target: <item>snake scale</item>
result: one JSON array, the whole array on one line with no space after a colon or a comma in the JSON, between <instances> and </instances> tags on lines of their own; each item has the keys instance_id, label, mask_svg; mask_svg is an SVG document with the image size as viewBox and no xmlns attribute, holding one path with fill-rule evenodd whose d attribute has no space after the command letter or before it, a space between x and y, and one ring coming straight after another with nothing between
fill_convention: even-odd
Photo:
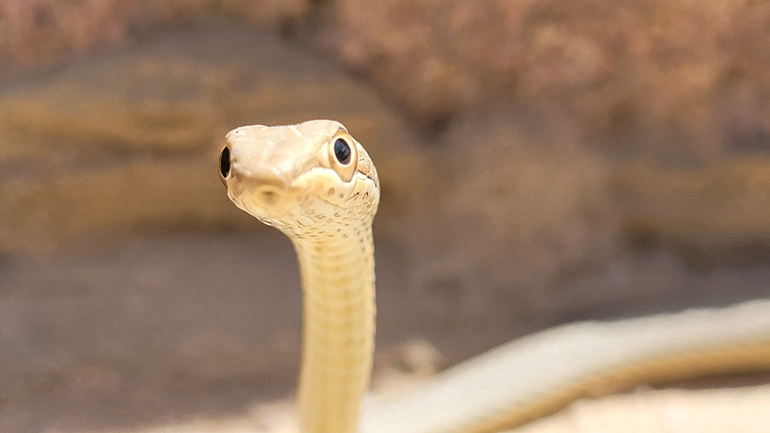
<instances>
[{"instance_id":1,"label":"snake scale","mask_svg":"<svg viewBox=\"0 0 770 433\"><path fill-rule=\"evenodd\" d=\"M454 367L436 377L408 396L376 406L362 407L372 366L375 325L375 284L372 223L380 198L378 174L366 150L336 121L316 120L288 126L243 126L228 133L220 153L219 172L230 199L243 210L288 235L295 248L300 266L303 295L303 353L298 397L301 433L482 433L513 427L555 411L581 396L604 394L639 383L723 373L770 369L770 300L756 300L720 309L702 309L614 322L583 322L566 325L521 338Z\"/></svg>"}]
</instances>

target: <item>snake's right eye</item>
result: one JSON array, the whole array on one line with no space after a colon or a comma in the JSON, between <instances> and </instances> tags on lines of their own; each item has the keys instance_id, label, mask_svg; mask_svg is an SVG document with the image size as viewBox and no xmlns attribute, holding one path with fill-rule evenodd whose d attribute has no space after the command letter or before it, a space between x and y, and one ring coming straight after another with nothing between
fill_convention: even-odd
<instances>
[{"instance_id":1,"label":"snake's right eye","mask_svg":"<svg viewBox=\"0 0 770 433\"><path fill-rule=\"evenodd\" d=\"M224 181L228 176L230 172L231 167L230 158L230 153L229 149L226 145L222 150L220 154L219 161L219 168L221 179Z\"/></svg>"}]
</instances>

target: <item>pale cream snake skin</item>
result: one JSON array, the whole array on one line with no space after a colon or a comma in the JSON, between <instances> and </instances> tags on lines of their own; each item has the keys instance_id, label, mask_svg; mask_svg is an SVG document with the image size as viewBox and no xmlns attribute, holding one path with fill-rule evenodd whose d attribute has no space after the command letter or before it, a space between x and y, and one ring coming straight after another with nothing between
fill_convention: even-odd
<instances>
[{"instance_id":1,"label":"pale cream snake skin","mask_svg":"<svg viewBox=\"0 0 770 433\"><path fill-rule=\"evenodd\" d=\"M443 372L413 393L385 404L362 406L372 366L375 309L372 223L380 198L378 174L368 154L340 123L328 120L317 120L289 126L243 126L228 133L220 154L219 172L230 199L241 209L285 233L293 243L299 260L303 293L303 355L298 398L301 433L456 433L489 432L510 428L555 411L581 396L596 396L637 384L723 373L770 370L770 300L756 300L721 309L702 309L614 322L581 322L558 327L516 340Z\"/></svg>"}]
</instances>

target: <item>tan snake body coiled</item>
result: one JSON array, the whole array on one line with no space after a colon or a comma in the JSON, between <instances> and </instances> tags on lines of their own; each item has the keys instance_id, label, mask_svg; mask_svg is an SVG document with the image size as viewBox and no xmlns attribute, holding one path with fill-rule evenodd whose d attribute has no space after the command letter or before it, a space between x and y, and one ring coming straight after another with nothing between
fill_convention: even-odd
<instances>
[{"instance_id":1,"label":"tan snake body coiled","mask_svg":"<svg viewBox=\"0 0 770 433\"><path fill-rule=\"evenodd\" d=\"M247 126L230 131L220 157L220 174L232 201L240 208L288 235L296 249L302 276L304 321L302 368L299 393L300 421L302 433L412 433L485 432L520 424L556 410L582 395L599 395L637 383L770 368L770 300L759 300L721 309L706 309L614 322L585 322L562 326L517 340L455 367L433 379L421 389L397 401L366 408L359 426L359 416L371 369L374 329L374 269L371 225L379 200L379 185L376 170L364 148L338 122L319 120L292 126Z\"/></svg>"}]
</instances>

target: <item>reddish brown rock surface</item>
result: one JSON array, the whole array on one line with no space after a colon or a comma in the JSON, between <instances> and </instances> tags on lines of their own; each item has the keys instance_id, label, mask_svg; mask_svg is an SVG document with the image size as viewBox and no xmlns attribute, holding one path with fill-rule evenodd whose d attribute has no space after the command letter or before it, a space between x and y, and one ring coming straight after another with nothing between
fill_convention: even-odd
<instances>
[{"instance_id":1,"label":"reddish brown rock surface","mask_svg":"<svg viewBox=\"0 0 770 433\"><path fill-rule=\"evenodd\" d=\"M394 94L418 117L436 121L467 108L501 100L537 105L552 104L580 123L588 133L611 139L626 139L641 133L645 139L673 139L700 142L705 146L726 147L735 136L713 125L714 117L739 115L728 101L745 96L745 85L755 89L753 107L761 104L761 112L767 113L770 76L770 41L766 32L770 21L770 6L763 2L724 1L707 3L686 1L620 2L593 0L574 2L468 0L453 2L395 0L373 4L360 0L333 2L333 20L321 38L347 65L365 72ZM763 146L767 148L768 115L748 130L764 130ZM737 133L754 137L754 132Z\"/></svg>"}]
</instances>

